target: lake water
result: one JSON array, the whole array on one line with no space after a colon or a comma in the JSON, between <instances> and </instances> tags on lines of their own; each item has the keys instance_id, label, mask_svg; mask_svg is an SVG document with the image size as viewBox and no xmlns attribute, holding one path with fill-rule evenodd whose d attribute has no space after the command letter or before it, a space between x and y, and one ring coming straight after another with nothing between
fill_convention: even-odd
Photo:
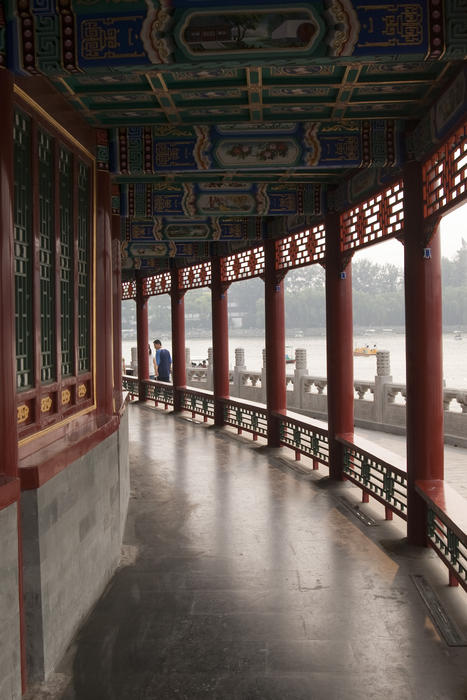
<instances>
[{"instance_id":1,"label":"lake water","mask_svg":"<svg viewBox=\"0 0 467 700\"><path fill-rule=\"evenodd\" d=\"M445 333L443 337L443 359L445 384L447 388L467 389L467 334L460 340L455 340L453 333ZM390 354L391 371L393 382L405 384L405 335L396 333L379 332L369 335L354 335L354 346L376 345L379 350L388 350ZM297 348L304 348L307 352L307 364L309 375L326 377L326 357L325 336L315 337L286 337L286 343L293 351ZM264 346L264 337L236 337L233 333L229 339L229 366L233 367L235 360L235 348L243 348L245 352L245 363L248 370L260 370L262 365L262 350ZM376 356L354 358L354 379L373 380L376 373ZM208 348L212 346L212 341L208 338L192 338L186 337L186 347L190 349L192 359L202 360L207 358ZM136 340L123 340L122 350L126 363L129 364L131 359L131 347L136 347ZM289 365L287 369L288 374L293 372L293 366ZM164 346L171 350L170 342L165 341Z\"/></svg>"}]
</instances>

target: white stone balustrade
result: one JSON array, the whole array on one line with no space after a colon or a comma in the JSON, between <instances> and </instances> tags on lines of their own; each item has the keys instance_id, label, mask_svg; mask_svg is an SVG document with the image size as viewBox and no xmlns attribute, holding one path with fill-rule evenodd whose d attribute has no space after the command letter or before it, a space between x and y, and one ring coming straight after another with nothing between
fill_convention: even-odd
<instances>
[{"instance_id":1,"label":"white stone balustrade","mask_svg":"<svg viewBox=\"0 0 467 700\"><path fill-rule=\"evenodd\" d=\"M368 381L363 381L359 380L359 381L354 382L354 391L357 396L355 397L361 400L369 400L374 401L375 384Z\"/></svg>"},{"instance_id":2,"label":"white stone balustrade","mask_svg":"<svg viewBox=\"0 0 467 700\"><path fill-rule=\"evenodd\" d=\"M390 353L386 351L377 351L377 374L374 382L359 380L354 381L355 397L354 408L356 425L401 434L405 433L406 411L406 385L393 383L390 373ZM306 350L298 348L295 352L295 370L286 376L288 409L300 412L315 418L326 421L327 417L327 377L308 376ZM229 371L230 396L261 403L266 403L266 375L265 371L266 353L263 349L263 366L261 371L249 371L245 365L245 351L238 347L235 351L235 367ZM444 418L446 442L467 447L467 391L447 387L444 391ZM187 366L187 383L196 388L212 389L212 348L208 352L208 368L192 368Z\"/></svg>"}]
</instances>

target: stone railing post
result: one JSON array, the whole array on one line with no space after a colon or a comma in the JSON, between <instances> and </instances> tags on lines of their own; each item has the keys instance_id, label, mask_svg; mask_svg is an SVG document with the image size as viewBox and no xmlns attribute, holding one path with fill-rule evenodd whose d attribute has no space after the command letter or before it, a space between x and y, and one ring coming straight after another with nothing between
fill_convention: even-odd
<instances>
[{"instance_id":1,"label":"stone railing post","mask_svg":"<svg viewBox=\"0 0 467 700\"><path fill-rule=\"evenodd\" d=\"M374 402L375 410L375 421L382 424L384 417L384 408L385 396L384 385L392 383L392 379L390 367L390 351L377 351L376 357L377 365L377 374L375 377Z\"/></svg>"},{"instance_id":2,"label":"stone railing post","mask_svg":"<svg viewBox=\"0 0 467 700\"><path fill-rule=\"evenodd\" d=\"M138 366L138 348L136 347L132 347L131 350L131 361L130 365L134 371L134 375L137 376Z\"/></svg>"},{"instance_id":3,"label":"stone railing post","mask_svg":"<svg viewBox=\"0 0 467 700\"><path fill-rule=\"evenodd\" d=\"M295 349L295 365L294 374L293 397L293 408L303 408L303 396L301 384L301 377L307 375L307 358L306 349L300 348Z\"/></svg>"},{"instance_id":4,"label":"stone railing post","mask_svg":"<svg viewBox=\"0 0 467 700\"><path fill-rule=\"evenodd\" d=\"M263 348L262 353L262 358L261 381L261 392L260 399L261 403L266 403L266 389L267 385L266 378L266 350L267 349Z\"/></svg>"},{"instance_id":5,"label":"stone railing post","mask_svg":"<svg viewBox=\"0 0 467 700\"><path fill-rule=\"evenodd\" d=\"M209 390L213 390L213 348L211 347L209 348L208 349L208 357L207 366L208 364L207 373L207 387L205 387Z\"/></svg>"},{"instance_id":6,"label":"stone railing post","mask_svg":"<svg viewBox=\"0 0 467 700\"><path fill-rule=\"evenodd\" d=\"M191 353L190 348L185 347L185 364L187 369L191 367Z\"/></svg>"},{"instance_id":7,"label":"stone railing post","mask_svg":"<svg viewBox=\"0 0 467 700\"><path fill-rule=\"evenodd\" d=\"M234 395L237 397L241 397L241 372L246 370L245 359L245 352L243 348L236 348L235 351L234 381Z\"/></svg>"}]
</instances>

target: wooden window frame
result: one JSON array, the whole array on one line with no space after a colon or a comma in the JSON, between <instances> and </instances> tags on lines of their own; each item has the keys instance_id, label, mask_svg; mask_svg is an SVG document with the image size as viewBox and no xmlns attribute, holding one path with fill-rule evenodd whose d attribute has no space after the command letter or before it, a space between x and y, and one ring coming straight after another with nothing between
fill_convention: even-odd
<instances>
[{"instance_id":1,"label":"wooden window frame","mask_svg":"<svg viewBox=\"0 0 467 700\"><path fill-rule=\"evenodd\" d=\"M32 279L33 386L17 391L17 413L18 437L20 446L47 433L46 442L56 437L47 434L83 415L95 411L95 341L96 337L95 320L96 289L95 272L96 237L95 205L96 201L96 158L41 107L19 88L15 87L14 109L25 114L31 121L31 143L30 162L32 177ZM54 231L55 237L54 258L55 306L55 378L51 381L41 382L40 291L39 251L40 243L38 179L38 136L40 131L46 132L53 139L54 163ZM73 243L73 331L74 343L71 375L62 376L61 339L61 241L60 196L58 162L61 147L71 154L73 191L72 200L73 222L72 227ZM89 366L86 371L79 372L78 346L78 175L81 162L88 169L89 181L88 226L89 233L88 282L88 296Z\"/></svg>"}]
</instances>

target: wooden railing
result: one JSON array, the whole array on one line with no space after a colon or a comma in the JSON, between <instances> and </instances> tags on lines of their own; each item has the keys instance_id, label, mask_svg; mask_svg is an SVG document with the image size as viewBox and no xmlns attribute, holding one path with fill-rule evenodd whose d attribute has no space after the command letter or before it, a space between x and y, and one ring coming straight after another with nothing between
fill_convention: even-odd
<instances>
[{"instance_id":1,"label":"wooden railing","mask_svg":"<svg viewBox=\"0 0 467 700\"><path fill-rule=\"evenodd\" d=\"M122 374L122 389L128 392L130 399L132 400L135 398L139 397L139 387L138 378L131 375Z\"/></svg>"},{"instance_id":2,"label":"wooden railing","mask_svg":"<svg viewBox=\"0 0 467 700\"><path fill-rule=\"evenodd\" d=\"M267 411L266 406L243 400L239 401L231 398L224 401L224 420L226 424L237 428L238 434L241 434L243 430L252 433L254 441L260 436L267 437Z\"/></svg>"},{"instance_id":3,"label":"wooden railing","mask_svg":"<svg viewBox=\"0 0 467 700\"><path fill-rule=\"evenodd\" d=\"M415 486L418 493L427 504L427 538L429 543L448 568L450 584L456 586L459 582L467 592L467 520L466 501L444 481L436 480L427 481L417 481Z\"/></svg>"},{"instance_id":4,"label":"wooden railing","mask_svg":"<svg viewBox=\"0 0 467 700\"><path fill-rule=\"evenodd\" d=\"M385 507L386 519L391 519L394 513L407 521L407 493L408 485L405 461L396 455L353 434L337 435L337 439L343 446L343 476L360 488L365 502L371 496ZM427 504L427 541L448 568L450 585L461 584L467 591L467 514L464 499L443 481L417 481L416 490ZM320 465L329 466L329 442L327 424L289 411L273 413L280 422L280 445L293 450L297 461L302 454L312 459L313 469L317 469ZM229 398L223 399L225 424L235 428L240 435L244 431L252 434L254 441L260 437L267 438L268 416L266 405L248 401ZM205 421L214 419L214 397L212 392L184 387L180 392L182 409L194 415L202 415ZM173 385L146 379L143 383L145 399L164 404L166 408L174 403ZM137 377L123 375L123 386L132 397L138 397L139 386Z\"/></svg>"},{"instance_id":5,"label":"wooden railing","mask_svg":"<svg viewBox=\"0 0 467 700\"><path fill-rule=\"evenodd\" d=\"M300 459L300 455L305 455L309 457L313 460L313 468L318 469L318 463L329 466L328 432L326 423L305 418L301 415L287 411L283 413L276 414L280 421L280 437L281 445L288 447L294 450L296 460Z\"/></svg>"},{"instance_id":6,"label":"wooden railing","mask_svg":"<svg viewBox=\"0 0 467 700\"><path fill-rule=\"evenodd\" d=\"M337 440L344 445L344 461L343 470L346 478L360 487L365 494L370 495L385 506L387 519L391 519L391 513L395 513L403 519L407 520L407 478L405 462L394 454L378 447L378 457L374 453L374 445L369 441L356 437L352 435L337 435ZM396 467L394 462L398 463Z\"/></svg>"},{"instance_id":7,"label":"wooden railing","mask_svg":"<svg viewBox=\"0 0 467 700\"><path fill-rule=\"evenodd\" d=\"M406 417L406 384L384 381L354 380L354 410L355 424L361 427L400 434L405 431ZM303 413L315 419L325 421L327 414L327 377L311 375L295 371L286 375L287 401L288 410ZM446 443L459 445L467 447L467 390L444 387L444 426ZM229 372L230 396L242 402L266 403L266 388L264 378L264 371L243 369L236 367ZM186 367L186 379L191 388L212 391L212 365L205 367Z\"/></svg>"},{"instance_id":8,"label":"wooden railing","mask_svg":"<svg viewBox=\"0 0 467 700\"><path fill-rule=\"evenodd\" d=\"M181 392L181 405L184 410L191 412L193 419L195 415L202 415L206 423L209 418L214 419L214 398L212 392L184 388Z\"/></svg>"},{"instance_id":9,"label":"wooden railing","mask_svg":"<svg viewBox=\"0 0 467 700\"><path fill-rule=\"evenodd\" d=\"M155 404L162 403L167 410L169 405L174 406L174 397L173 386L164 382L160 382L152 380L145 380L143 383L145 395L144 398L147 400L153 400Z\"/></svg>"}]
</instances>

